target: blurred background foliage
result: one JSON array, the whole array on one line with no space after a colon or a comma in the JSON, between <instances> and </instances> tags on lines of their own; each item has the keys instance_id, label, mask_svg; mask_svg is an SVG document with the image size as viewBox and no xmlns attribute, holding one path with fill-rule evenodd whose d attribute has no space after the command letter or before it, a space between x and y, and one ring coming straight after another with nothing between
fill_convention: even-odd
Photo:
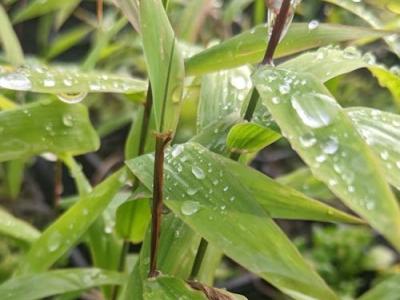
<instances>
[{"instance_id":1,"label":"blurred background foliage","mask_svg":"<svg viewBox=\"0 0 400 300\"><path fill-rule=\"evenodd\" d=\"M145 78L145 66L139 37L110 1L105 1L102 21L98 20L96 2L89 0L52 1L0 0L13 21L17 35L27 56L33 61L38 60L45 63L69 63L78 64L85 70L98 69ZM386 276L400 271L399 258L384 241L376 237L372 231L364 227L337 225L323 225L316 222L282 222L280 224L322 276L345 299L353 299ZM259 23L265 22L266 17L259 0L234 0L230 1L210 0L171 0L168 9L170 19L183 45L187 44L187 55L248 29ZM0 204L15 215L33 224L38 228L43 228L57 216L62 208L54 202L54 172L56 165L51 156L43 155L29 160L0 163ZM89 94L83 103L90 108L90 117L101 139L101 147L97 152L79 156L78 160L93 184L100 182L104 177L124 162L124 145L130 126L143 99L141 95L105 94ZM303 163L285 141L281 140L263 151L253 160L253 166L272 177L281 177L281 181L292 185L308 194L343 208L322 184L300 169ZM341 99L342 106L366 106L399 113L399 103L387 89L381 87L375 78L366 70L362 69L333 79L326 84L337 100ZM217 273L217 285L245 295L250 299L286 299L279 292L241 268L230 260L224 260ZM297 12L294 21L307 22L314 20L321 22L366 26L371 25L349 11L330 3L317 0L304 0ZM198 83L193 82L186 94L178 131L175 142L183 142L195 135L197 102L199 91ZM9 278L26 246L11 239L0 237L0 282ZM388 66L396 66L400 59L389 50L384 41L379 40L359 45L363 50L373 52L378 61ZM0 109L6 109L8 105L18 105L53 96L0 90ZM394 13L398 7L380 7L380 1L365 1L376 15L391 21L385 27L400 31L400 17ZM72 260L65 260L60 264L76 266L90 265L85 247L78 247L72 254ZM71 175L63 168L63 205L76 193ZM198 48L188 45L194 42ZM11 104L9 99L16 99Z\"/></svg>"}]
</instances>

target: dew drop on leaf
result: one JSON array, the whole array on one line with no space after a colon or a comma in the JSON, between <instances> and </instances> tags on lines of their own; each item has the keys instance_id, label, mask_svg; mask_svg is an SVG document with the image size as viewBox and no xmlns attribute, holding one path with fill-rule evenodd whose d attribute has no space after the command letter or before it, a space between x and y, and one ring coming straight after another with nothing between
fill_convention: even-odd
<instances>
[{"instance_id":1,"label":"dew drop on leaf","mask_svg":"<svg viewBox=\"0 0 400 300\"><path fill-rule=\"evenodd\" d=\"M57 97L62 101L69 104L73 104L81 102L87 95L87 92L79 92L75 93L63 93L57 94Z\"/></svg>"},{"instance_id":2,"label":"dew drop on leaf","mask_svg":"<svg viewBox=\"0 0 400 300\"><path fill-rule=\"evenodd\" d=\"M192 201L188 200L190 201L184 201L181 207L181 211L183 215L189 216L195 214L199 209L199 203L196 201Z\"/></svg>"},{"instance_id":3,"label":"dew drop on leaf","mask_svg":"<svg viewBox=\"0 0 400 300\"><path fill-rule=\"evenodd\" d=\"M27 91L31 89L32 88L32 84L29 78L23 74L19 73L9 73L11 74L7 74L0 76L0 87L13 90Z\"/></svg>"},{"instance_id":4,"label":"dew drop on leaf","mask_svg":"<svg viewBox=\"0 0 400 300\"><path fill-rule=\"evenodd\" d=\"M198 179L203 179L205 178L205 174L203 170L199 167L195 166L192 166L192 174Z\"/></svg>"}]
</instances>

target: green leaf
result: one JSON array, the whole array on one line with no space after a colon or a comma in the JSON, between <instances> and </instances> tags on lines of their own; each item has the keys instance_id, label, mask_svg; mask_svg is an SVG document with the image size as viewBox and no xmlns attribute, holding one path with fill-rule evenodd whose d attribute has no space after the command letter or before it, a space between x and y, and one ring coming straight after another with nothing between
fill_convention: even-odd
<instances>
[{"instance_id":1,"label":"green leaf","mask_svg":"<svg viewBox=\"0 0 400 300\"><path fill-rule=\"evenodd\" d=\"M7 184L8 190L10 197L14 199L17 198L18 194L20 193L21 187L24 177L25 163L26 163L25 159L17 159L5 163L6 177Z\"/></svg>"},{"instance_id":2,"label":"green leaf","mask_svg":"<svg viewBox=\"0 0 400 300\"><path fill-rule=\"evenodd\" d=\"M30 244L37 240L40 235L40 232L28 223L13 216L2 208L0 208L0 235L4 235L23 242Z\"/></svg>"},{"instance_id":3,"label":"green leaf","mask_svg":"<svg viewBox=\"0 0 400 300\"><path fill-rule=\"evenodd\" d=\"M104 285L119 285L123 284L127 277L120 273L98 269L80 268L82 269L72 269L56 270L43 273L12 278L0 285L0 293L2 296L2 300L27 300L42 299L71 292L85 290Z\"/></svg>"},{"instance_id":4,"label":"green leaf","mask_svg":"<svg viewBox=\"0 0 400 300\"><path fill-rule=\"evenodd\" d=\"M328 185L331 190L348 206L368 221L370 225L381 233L396 247L400 250L400 211L395 198L384 178L382 170L374 153L362 139L345 113L332 97L327 89L314 77L309 74L277 69L269 67L263 67L257 71L254 77L254 82L263 102L293 147L311 169L316 177Z\"/></svg>"},{"instance_id":5,"label":"green leaf","mask_svg":"<svg viewBox=\"0 0 400 300\"><path fill-rule=\"evenodd\" d=\"M399 299L400 289L400 274L396 274L396 275L391 276L378 284L373 288L364 294L359 298L357 299L362 300L380 300L378 299L385 300L397 300Z\"/></svg>"},{"instance_id":6,"label":"green leaf","mask_svg":"<svg viewBox=\"0 0 400 300\"><path fill-rule=\"evenodd\" d=\"M21 262L18 274L22 275L44 271L52 265L63 255L78 242L83 235L106 208L114 196L123 185L126 180L126 169L122 169L108 178L99 185L89 194L81 199L47 228L36 242L33 243L30 250Z\"/></svg>"},{"instance_id":7,"label":"green leaf","mask_svg":"<svg viewBox=\"0 0 400 300\"><path fill-rule=\"evenodd\" d=\"M165 203L174 213L208 241L220 249L228 256L280 289L285 293L297 299L303 299L307 297L311 299L337 299L333 293L303 259L293 245L255 199L252 194L235 174L239 172L230 172L232 165L244 166L213 153L197 144L189 143L182 145L178 145L166 154L165 165ZM151 188L153 173L152 165L155 158L151 155L146 155L127 162L130 169L143 183L147 188Z\"/></svg>"},{"instance_id":8,"label":"green leaf","mask_svg":"<svg viewBox=\"0 0 400 300\"><path fill-rule=\"evenodd\" d=\"M46 59L51 59L55 57L73 47L79 43L88 33L92 31L92 28L86 25L76 26L75 28L71 29L64 33L60 33L52 42L45 55Z\"/></svg>"},{"instance_id":9,"label":"green leaf","mask_svg":"<svg viewBox=\"0 0 400 300\"><path fill-rule=\"evenodd\" d=\"M266 127L253 123L241 123L233 126L229 132L227 139L227 145L231 151L241 153L252 153L257 152L261 150L265 147L271 144L281 138L280 134Z\"/></svg>"},{"instance_id":10,"label":"green leaf","mask_svg":"<svg viewBox=\"0 0 400 300\"><path fill-rule=\"evenodd\" d=\"M116 229L120 237L133 243L139 243L143 241L148 224L150 220L150 215L149 199L136 199L134 200L125 202L117 209L116 218Z\"/></svg>"},{"instance_id":11,"label":"green leaf","mask_svg":"<svg viewBox=\"0 0 400 300\"><path fill-rule=\"evenodd\" d=\"M400 189L400 115L395 114L373 109L360 107L346 109L347 113L356 126L357 129L368 145L373 149L380 160L381 164L384 169L387 180L398 189Z\"/></svg>"},{"instance_id":12,"label":"green leaf","mask_svg":"<svg viewBox=\"0 0 400 300\"><path fill-rule=\"evenodd\" d=\"M236 67L246 64L253 63L258 63L262 58L266 49L266 44L267 28L263 25L259 25L251 30L242 33L220 44L205 50L193 56L186 61L186 69L187 75L198 75ZM387 35L387 32L368 29L359 27L355 27L332 24L320 24L317 29L311 30L308 28L308 24L298 23L293 23L285 37L279 45L276 52L275 58L286 56L309 49L319 47L333 43L355 40L370 37L381 37Z\"/></svg>"},{"instance_id":13,"label":"green leaf","mask_svg":"<svg viewBox=\"0 0 400 300\"><path fill-rule=\"evenodd\" d=\"M253 1L254 0L234 0L230 2L229 3L223 12L223 21L226 23L230 23L234 21L238 16L241 12L243 12L246 7L250 5Z\"/></svg>"},{"instance_id":14,"label":"green leaf","mask_svg":"<svg viewBox=\"0 0 400 300\"><path fill-rule=\"evenodd\" d=\"M140 25L139 16L140 12L139 11L139 0L114 0L114 3L119 7L121 11L126 17L137 32L140 32Z\"/></svg>"},{"instance_id":15,"label":"green leaf","mask_svg":"<svg viewBox=\"0 0 400 300\"><path fill-rule=\"evenodd\" d=\"M386 68L374 67L369 67L370 72L376 77L378 81L381 86L386 88L390 91L394 98L395 102L398 107L400 107L400 78L399 73L396 74L385 69Z\"/></svg>"},{"instance_id":16,"label":"green leaf","mask_svg":"<svg viewBox=\"0 0 400 300\"><path fill-rule=\"evenodd\" d=\"M230 129L236 124L242 121L238 113L234 113L230 115L219 121L214 122L210 124L204 128L195 136L190 140L200 144L212 151L221 154L229 155L229 152L226 145L226 140Z\"/></svg>"},{"instance_id":17,"label":"green leaf","mask_svg":"<svg viewBox=\"0 0 400 300\"><path fill-rule=\"evenodd\" d=\"M55 10L61 9L69 4L67 0L67 2L56 0L47 0L41 1L31 0L28 5L21 5L19 9L15 13L13 16L13 23L17 23L31 19L46 14Z\"/></svg>"},{"instance_id":18,"label":"green leaf","mask_svg":"<svg viewBox=\"0 0 400 300\"><path fill-rule=\"evenodd\" d=\"M162 225L162 233L160 237L160 243L158 253L158 269L164 274L168 274L185 280L190 275L191 269L200 240L199 236L183 222L172 214L167 214L163 216ZM121 298L125 300L143 300L143 283L146 281L149 270L150 239L151 239L150 231L149 229L140 252L140 257L138 262L131 273L128 281L128 285Z\"/></svg>"},{"instance_id":19,"label":"green leaf","mask_svg":"<svg viewBox=\"0 0 400 300\"><path fill-rule=\"evenodd\" d=\"M175 300L183 297L183 299L200 300L206 300L207 298L200 291L196 291L190 288L191 287L182 280L168 276L161 276L154 279L149 279L145 281L144 286L144 300L155 300L153 299L161 300Z\"/></svg>"},{"instance_id":20,"label":"green leaf","mask_svg":"<svg viewBox=\"0 0 400 300\"><path fill-rule=\"evenodd\" d=\"M359 17L368 23L374 28L379 29L385 29L385 24L371 8L366 6L364 2L357 2L345 0L323 0L325 1L339 6L346 9ZM392 34L391 36L384 37L385 42L389 45L393 52L399 56L400 56L400 35L396 34Z\"/></svg>"},{"instance_id":21,"label":"green leaf","mask_svg":"<svg viewBox=\"0 0 400 300\"><path fill-rule=\"evenodd\" d=\"M400 83L400 79L399 72L395 73L396 67L389 70L384 66L376 64L374 55L370 53L362 54L356 47L350 47L343 49L327 47L321 48L314 52L310 52L303 54L280 65L280 68L287 69L298 72L304 72L311 73L322 82L325 82L340 75L345 74L360 68L367 68L378 80L381 86L387 88L392 94L398 106L400 106L400 91L399 87Z\"/></svg>"},{"instance_id":22,"label":"green leaf","mask_svg":"<svg viewBox=\"0 0 400 300\"><path fill-rule=\"evenodd\" d=\"M153 108L155 116L155 123L158 131L162 132L170 130L174 131L177 125L179 116L183 85L184 76L184 67L183 58L180 52L179 46L175 39L175 35L169 21L161 0L148 0L140 2L140 17L142 40L149 78L151 83L153 99Z\"/></svg>"},{"instance_id":23,"label":"green leaf","mask_svg":"<svg viewBox=\"0 0 400 300\"><path fill-rule=\"evenodd\" d=\"M208 74L203 77L201 85L199 105L198 108L198 117L197 121L198 125L198 131L201 131L204 127L233 113L239 113L242 106L252 86L250 75L251 75L251 70L246 66L240 68Z\"/></svg>"},{"instance_id":24,"label":"green leaf","mask_svg":"<svg viewBox=\"0 0 400 300\"><path fill-rule=\"evenodd\" d=\"M277 178L278 182L291 187L305 194L310 197L319 199L327 201L331 200L335 197L325 184L319 180L315 178L309 168L300 168L291 173Z\"/></svg>"},{"instance_id":25,"label":"green leaf","mask_svg":"<svg viewBox=\"0 0 400 300\"><path fill-rule=\"evenodd\" d=\"M0 161L12 160L35 155L47 152L58 154L67 153L75 155L93 151L99 148L99 139L90 123L87 108L81 104L74 105L70 105L57 101L43 101L0 112Z\"/></svg>"},{"instance_id":26,"label":"green leaf","mask_svg":"<svg viewBox=\"0 0 400 300\"><path fill-rule=\"evenodd\" d=\"M36 64L32 64L21 67L17 69L10 67L0 67L0 88L41 93L62 94L66 97L70 94L77 94L75 102L82 99L88 92L99 93L103 93L107 92L114 93L123 93L125 94L143 92L148 88L144 81L127 76L123 76L95 71L87 73L81 72L78 68L63 66L48 66Z\"/></svg>"},{"instance_id":27,"label":"green leaf","mask_svg":"<svg viewBox=\"0 0 400 300\"><path fill-rule=\"evenodd\" d=\"M24 63L24 57L22 49L20 44L11 24L7 14L2 5L0 5L0 39L6 56L6 60L13 65L18 66Z\"/></svg>"}]
</instances>

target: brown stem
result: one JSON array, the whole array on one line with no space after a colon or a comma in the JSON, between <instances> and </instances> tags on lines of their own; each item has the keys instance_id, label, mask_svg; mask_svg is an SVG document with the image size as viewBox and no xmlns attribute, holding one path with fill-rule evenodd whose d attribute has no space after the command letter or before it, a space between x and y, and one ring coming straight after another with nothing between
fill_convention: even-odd
<instances>
[{"instance_id":1,"label":"brown stem","mask_svg":"<svg viewBox=\"0 0 400 300\"><path fill-rule=\"evenodd\" d=\"M59 207L61 196L63 191L62 176L62 162L61 160L57 160L55 164L54 175L54 207L57 208Z\"/></svg>"},{"instance_id":2,"label":"brown stem","mask_svg":"<svg viewBox=\"0 0 400 300\"><path fill-rule=\"evenodd\" d=\"M98 24L100 25L102 23L103 17L103 0L97 0L97 16Z\"/></svg>"},{"instance_id":3,"label":"brown stem","mask_svg":"<svg viewBox=\"0 0 400 300\"><path fill-rule=\"evenodd\" d=\"M153 197L152 216L151 239L150 266L148 277L155 277L158 275L157 266L157 254L159 246L159 240L163 206L163 192L164 170L164 152L165 148L172 138L172 132L168 132L166 133L156 133L155 158L154 166L153 187Z\"/></svg>"},{"instance_id":4,"label":"brown stem","mask_svg":"<svg viewBox=\"0 0 400 300\"><path fill-rule=\"evenodd\" d=\"M283 31L285 26L290 7L291 0L284 0L282 4L278 15L273 28L271 36L268 43L268 46L263 59L261 63L263 65L270 64L268 65L273 65L273 57L276 49L278 45Z\"/></svg>"}]
</instances>

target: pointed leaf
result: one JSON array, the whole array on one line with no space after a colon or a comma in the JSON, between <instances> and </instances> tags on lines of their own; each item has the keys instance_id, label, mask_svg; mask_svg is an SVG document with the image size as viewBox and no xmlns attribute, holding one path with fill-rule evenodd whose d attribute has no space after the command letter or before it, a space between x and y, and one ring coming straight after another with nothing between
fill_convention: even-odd
<instances>
[{"instance_id":1,"label":"pointed leaf","mask_svg":"<svg viewBox=\"0 0 400 300\"><path fill-rule=\"evenodd\" d=\"M126 173L125 169L121 169L108 178L99 185L89 194L81 199L47 228L36 242L32 244L30 250L21 262L18 274L22 275L40 272L46 270L79 241L82 236L105 209L115 195L124 183L126 179Z\"/></svg>"},{"instance_id":2,"label":"pointed leaf","mask_svg":"<svg viewBox=\"0 0 400 300\"><path fill-rule=\"evenodd\" d=\"M94 151L99 147L99 139L90 122L87 109L85 106L78 104L74 105L70 105L57 101L43 101L0 112L0 161L11 160L40 154L44 152L49 152L57 154L68 153L76 155Z\"/></svg>"},{"instance_id":3,"label":"pointed leaf","mask_svg":"<svg viewBox=\"0 0 400 300\"><path fill-rule=\"evenodd\" d=\"M142 39L148 74L151 83L153 99L153 106L155 117L156 129L161 132L170 130L174 131L178 121L182 94L184 75L184 65L179 46L175 39L175 35L169 21L161 0L149 0L145 1L140 1L140 19Z\"/></svg>"},{"instance_id":4,"label":"pointed leaf","mask_svg":"<svg viewBox=\"0 0 400 300\"><path fill-rule=\"evenodd\" d=\"M120 273L98 269L88 269L81 268L83 269L68 269L51 271L43 273L12 278L0 285L0 293L2 296L2 300L27 300L42 299L71 292L85 290L104 285L119 285L123 284L127 277Z\"/></svg>"},{"instance_id":5,"label":"pointed leaf","mask_svg":"<svg viewBox=\"0 0 400 300\"><path fill-rule=\"evenodd\" d=\"M368 221L374 228L380 232L400 251L400 211L396 199L384 179L383 172L374 153L362 139L345 113L322 84L314 77L308 74L267 67L263 67L257 71L254 77L254 82L260 94L263 103L269 110L277 123L293 147L311 169L316 177L327 184L332 191L348 206Z\"/></svg>"},{"instance_id":6,"label":"pointed leaf","mask_svg":"<svg viewBox=\"0 0 400 300\"><path fill-rule=\"evenodd\" d=\"M362 300L380 300L378 299L385 300L397 300L399 299L400 289L400 274L396 274L396 275L391 276L378 284L373 288L364 294L359 298L357 299Z\"/></svg>"},{"instance_id":7,"label":"pointed leaf","mask_svg":"<svg viewBox=\"0 0 400 300\"><path fill-rule=\"evenodd\" d=\"M190 143L183 145L178 145L166 154L165 177L165 203L175 214L202 236L217 247L221 249L226 255L279 288L296 299L317 299L322 297L326 299L337 299L333 293L303 259L290 241L257 202L250 191L234 176L237 172L230 172L231 164L239 164L211 152L197 144ZM152 184L154 155L146 155L132 160L127 163L132 172L149 188Z\"/></svg>"},{"instance_id":8,"label":"pointed leaf","mask_svg":"<svg viewBox=\"0 0 400 300\"><path fill-rule=\"evenodd\" d=\"M7 61L13 65L17 66L21 65L24 61L24 55L20 44L11 24L7 14L2 5L0 3L0 40L4 50Z\"/></svg>"},{"instance_id":9,"label":"pointed leaf","mask_svg":"<svg viewBox=\"0 0 400 300\"><path fill-rule=\"evenodd\" d=\"M262 58L266 49L266 43L267 29L264 25L260 25L249 31L244 32L220 44L205 50L189 58L186 62L186 71L188 75L197 75L214 72L219 70L228 69L251 63L258 63ZM334 24L321 24L314 30L309 29L308 24L298 23L293 23L290 28L286 36L279 45L276 52L276 57L280 57L289 55L309 49L339 42L355 40L370 37L381 37L389 34L383 31L379 31L357 27L346 26Z\"/></svg>"},{"instance_id":10,"label":"pointed leaf","mask_svg":"<svg viewBox=\"0 0 400 300\"><path fill-rule=\"evenodd\" d=\"M10 67L0 67L0 88L41 93L62 94L66 94L65 97L69 94L78 94L74 97L82 99L89 92L98 93L102 92L121 93L125 94L142 92L146 90L147 86L144 81L132 78L128 76L121 76L107 73L95 72L85 73L74 67L36 65L23 66L17 69Z\"/></svg>"},{"instance_id":11,"label":"pointed leaf","mask_svg":"<svg viewBox=\"0 0 400 300\"><path fill-rule=\"evenodd\" d=\"M28 223L15 217L6 211L0 208L0 235L4 235L27 243L29 244L37 240L40 235L40 233L38 230Z\"/></svg>"},{"instance_id":12,"label":"pointed leaf","mask_svg":"<svg viewBox=\"0 0 400 300\"><path fill-rule=\"evenodd\" d=\"M266 127L253 123L241 123L233 126L228 135L227 140L227 145L231 151L241 153L252 153L257 152L261 150L265 147L280 139L280 134Z\"/></svg>"}]
</instances>

